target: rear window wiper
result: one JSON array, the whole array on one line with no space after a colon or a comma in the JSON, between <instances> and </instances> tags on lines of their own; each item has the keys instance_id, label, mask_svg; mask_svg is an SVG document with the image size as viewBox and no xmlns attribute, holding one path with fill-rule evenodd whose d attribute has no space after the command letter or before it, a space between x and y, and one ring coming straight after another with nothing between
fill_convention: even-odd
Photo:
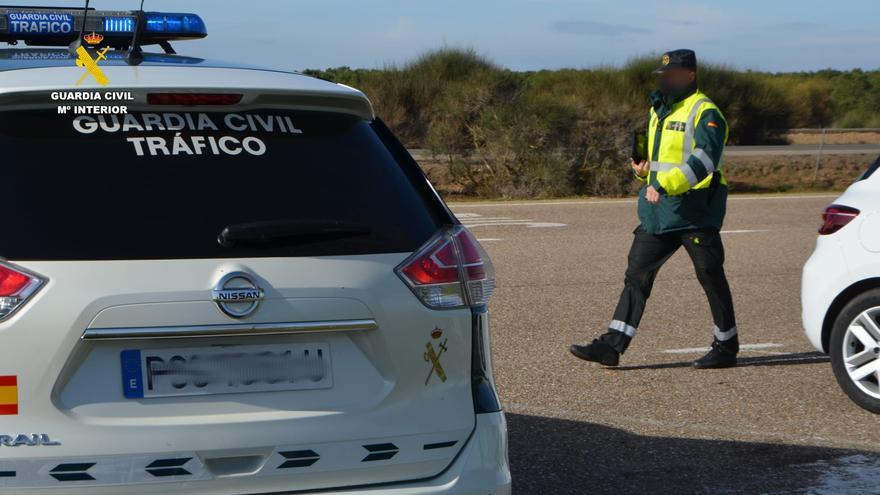
<instances>
[{"instance_id":1,"label":"rear window wiper","mask_svg":"<svg viewBox=\"0 0 880 495\"><path fill-rule=\"evenodd\" d=\"M273 220L229 225L225 227L218 236L217 240L220 246L227 248L245 245L271 245L300 244L369 235L373 232L369 226L355 223L330 220Z\"/></svg>"}]
</instances>

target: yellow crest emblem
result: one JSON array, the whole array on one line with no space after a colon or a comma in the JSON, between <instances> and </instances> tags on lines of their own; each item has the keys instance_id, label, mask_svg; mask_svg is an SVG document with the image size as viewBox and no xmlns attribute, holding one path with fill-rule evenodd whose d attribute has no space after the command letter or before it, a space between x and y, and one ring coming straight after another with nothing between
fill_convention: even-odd
<instances>
[{"instance_id":1,"label":"yellow crest emblem","mask_svg":"<svg viewBox=\"0 0 880 495\"><path fill-rule=\"evenodd\" d=\"M670 62L670 57L668 54L664 54L662 58L662 65L668 65Z\"/></svg>"}]
</instances>

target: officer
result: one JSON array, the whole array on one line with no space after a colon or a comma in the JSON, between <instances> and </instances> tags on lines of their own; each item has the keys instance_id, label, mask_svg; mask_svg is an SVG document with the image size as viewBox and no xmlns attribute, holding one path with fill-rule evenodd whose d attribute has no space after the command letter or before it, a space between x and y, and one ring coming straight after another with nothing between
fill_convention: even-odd
<instances>
[{"instance_id":1,"label":"officer","mask_svg":"<svg viewBox=\"0 0 880 495\"><path fill-rule=\"evenodd\" d=\"M719 108L698 89L696 54L683 48L663 54L661 65L655 72L659 75L659 88L651 94L647 142L647 160L631 163L636 177L645 184L639 193L638 212L640 220L629 255L624 287L607 333L587 345L572 345L569 351L580 359L615 367L637 331L658 270L683 245L694 265L697 277L707 296L714 323L714 341L708 354L692 363L695 368L725 368L736 366L739 345L732 298L723 268L724 250L719 232L726 212L727 182L721 170L723 149L728 138L728 126ZM678 320L683 321L690 319L686 308L677 308Z\"/></svg>"}]
</instances>

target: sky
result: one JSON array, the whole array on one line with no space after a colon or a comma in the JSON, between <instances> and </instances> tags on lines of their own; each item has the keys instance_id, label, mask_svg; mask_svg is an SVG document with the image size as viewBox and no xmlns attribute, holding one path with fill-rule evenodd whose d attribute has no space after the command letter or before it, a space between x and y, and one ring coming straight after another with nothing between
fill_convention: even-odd
<instances>
[{"instance_id":1,"label":"sky","mask_svg":"<svg viewBox=\"0 0 880 495\"><path fill-rule=\"evenodd\" d=\"M432 49L443 47L469 47L500 65L516 70L579 68L622 64L634 57L679 48L696 49L699 59L738 68L779 72L861 68L880 70L880 0L753 0L686 2L650 0L621 1L559 0L146 0L145 10L195 12L204 18L210 35L205 40L181 42L175 46L181 54L294 70L343 66L371 69L403 64ZM99 9L136 9L140 0L93 0L90 5ZM83 6L83 0L30 0L32 5ZM10 4L28 3L14 0Z\"/></svg>"}]
</instances>

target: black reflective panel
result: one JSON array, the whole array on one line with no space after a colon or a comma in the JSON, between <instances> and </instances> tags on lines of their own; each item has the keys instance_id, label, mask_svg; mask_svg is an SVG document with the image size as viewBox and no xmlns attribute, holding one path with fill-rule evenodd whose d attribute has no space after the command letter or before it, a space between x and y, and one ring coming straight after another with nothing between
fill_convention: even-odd
<instances>
[{"instance_id":1,"label":"black reflective panel","mask_svg":"<svg viewBox=\"0 0 880 495\"><path fill-rule=\"evenodd\" d=\"M271 257L369 254L414 251L435 232L444 219L438 218L438 199L429 195L405 164L399 164L370 123L349 115L321 112L263 110L222 113L170 112L160 108L155 112L136 112L129 116L79 117L35 110L0 112L0 199L3 203L0 237L0 256L13 260L82 260ZM305 238L302 242L234 245L222 248L216 238L229 225L290 220L325 221L366 226L370 234L347 237L333 236Z\"/></svg>"}]
</instances>

